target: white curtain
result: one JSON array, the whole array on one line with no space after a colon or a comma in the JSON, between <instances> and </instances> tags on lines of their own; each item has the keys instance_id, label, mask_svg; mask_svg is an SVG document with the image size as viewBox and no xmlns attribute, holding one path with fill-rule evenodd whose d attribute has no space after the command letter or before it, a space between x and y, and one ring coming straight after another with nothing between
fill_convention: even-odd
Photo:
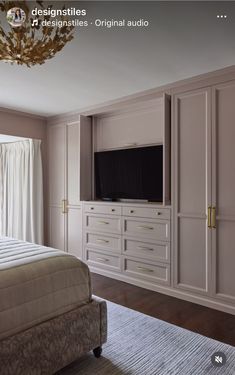
<instances>
[{"instance_id":1,"label":"white curtain","mask_svg":"<svg viewBox=\"0 0 235 375\"><path fill-rule=\"evenodd\" d=\"M0 144L0 235L7 236L39 244L43 244L43 185L42 170L41 147L41 141L32 139L12 143L4 144Z\"/></svg>"}]
</instances>

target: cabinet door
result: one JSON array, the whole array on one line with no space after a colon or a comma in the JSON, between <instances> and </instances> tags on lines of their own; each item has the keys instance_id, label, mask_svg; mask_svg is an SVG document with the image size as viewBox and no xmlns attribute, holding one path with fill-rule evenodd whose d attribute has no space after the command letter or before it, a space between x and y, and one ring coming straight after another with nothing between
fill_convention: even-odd
<instances>
[{"instance_id":1,"label":"cabinet door","mask_svg":"<svg viewBox=\"0 0 235 375\"><path fill-rule=\"evenodd\" d=\"M66 192L65 191L65 185L66 151L66 129L65 125L58 125L49 127L48 134L48 146L49 168L48 172L49 184L49 205L61 205L62 200L65 199Z\"/></svg>"},{"instance_id":2,"label":"cabinet door","mask_svg":"<svg viewBox=\"0 0 235 375\"><path fill-rule=\"evenodd\" d=\"M82 211L81 206L74 207L68 206L67 221L67 252L76 256L77 257L82 259Z\"/></svg>"},{"instance_id":3,"label":"cabinet door","mask_svg":"<svg viewBox=\"0 0 235 375\"><path fill-rule=\"evenodd\" d=\"M216 208L216 229L212 229L213 237L213 276L214 294L219 297L228 301L235 303L235 195L235 148L234 144L235 140L235 81L214 87L213 92L213 185L213 204Z\"/></svg>"},{"instance_id":4,"label":"cabinet door","mask_svg":"<svg viewBox=\"0 0 235 375\"><path fill-rule=\"evenodd\" d=\"M210 289L209 280L211 272L210 266L211 254L211 231L207 226L207 209L211 201L211 94L210 89L202 89L184 93L175 96L174 101L173 148L172 156L173 162L173 170L174 218L174 285L179 288L205 294L208 294Z\"/></svg>"},{"instance_id":5,"label":"cabinet door","mask_svg":"<svg viewBox=\"0 0 235 375\"><path fill-rule=\"evenodd\" d=\"M65 214L62 213L62 211L61 207L51 206L49 208L49 246L61 250L66 251L65 237L66 235L65 218Z\"/></svg>"},{"instance_id":6,"label":"cabinet door","mask_svg":"<svg viewBox=\"0 0 235 375\"><path fill-rule=\"evenodd\" d=\"M144 105L132 108L128 110L117 113L104 116L97 119L96 130L96 137L97 151L128 147L133 146L146 145L150 144L163 143L164 135L164 118L165 104L163 98L160 98Z\"/></svg>"},{"instance_id":7,"label":"cabinet door","mask_svg":"<svg viewBox=\"0 0 235 375\"><path fill-rule=\"evenodd\" d=\"M49 246L63 250L65 250L65 239L66 233L65 220L65 216L62 212L62 200L65 199L66 189L65 183L66 165L66 130L65 125L50 126L48 130L48 155L49 163L48 172L49 194Z\"/></svg>"},{"instance_id":8,"label":"cabinet door","mask_svg":"<svg viewBox=\"0 0 235 375\"><path fill-rule=\"evenodd\" d=\"M79 122L74 122L67 125L67 199L69 205L80 205L80 139Z\"/></svg>"}]
</instances>

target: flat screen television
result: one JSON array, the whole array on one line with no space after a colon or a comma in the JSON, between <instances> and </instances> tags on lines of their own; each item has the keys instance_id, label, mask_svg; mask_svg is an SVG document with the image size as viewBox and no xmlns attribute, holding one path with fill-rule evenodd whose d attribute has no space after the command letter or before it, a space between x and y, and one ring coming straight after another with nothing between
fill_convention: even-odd
<instances>
[{"instance_id":1,"label":"flat screen television","mask_svg":"<svg viewBox=\"0 0 235 375\"><path fill-rule=\"evenodd\" d=\"M163 198L163 145L153 146L127 149L99 152L95 152L95 174L96 198L106 200L132 199L154 201L160 202Z\"/></svg>"}]
</instances>

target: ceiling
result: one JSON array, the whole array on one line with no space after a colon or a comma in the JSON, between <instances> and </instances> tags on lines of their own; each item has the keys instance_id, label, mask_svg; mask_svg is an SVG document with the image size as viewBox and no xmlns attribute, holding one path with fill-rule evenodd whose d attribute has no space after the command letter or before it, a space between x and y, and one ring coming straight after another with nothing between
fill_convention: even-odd
<instances>
[{"instance_id":1,"label":"ceiling","mask_svg":"<svg viewBox=\"0 0 235 375\"><path fill-rule=\"evenodd\" d=\"M85 2L66 2L66 4L87 9L87 19L94 24L77 29L74 40L66 45L64 49L51 60L47 61L44 65L30 68L11 65L0 61L0 106L44 116L48 116L82 109L91 106L172 82L235 64L235 2L212 1L208 2L152 2L118 2ZM150 26L146 28L103 28L94 26L95 19L144 19L150 21ZM227 14L227 19L218 19L216 14Z\"/></svg>"}]
</instances>

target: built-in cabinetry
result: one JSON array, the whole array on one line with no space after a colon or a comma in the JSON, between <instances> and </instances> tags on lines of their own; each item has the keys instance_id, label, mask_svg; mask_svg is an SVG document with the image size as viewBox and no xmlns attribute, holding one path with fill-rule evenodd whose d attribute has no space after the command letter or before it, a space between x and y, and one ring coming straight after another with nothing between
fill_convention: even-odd
<instances>
[{"instance_id":1,"label":"built-in cabinetry","mask_svg":"<svg viewBox=\"0 0 235 375\"><path fill-rule=\"evenodd\" d=\"M65 122L49 125L48 130L48 152L49 160L48 175L49 197L49 245L62 250L67 251L80 257L82 256L82 210L81 201L87 199L91 199L91 124L90 119L80 115L75 122Z\"/></svg>"},{"instance_id":2,"label":"built-in cabinetry","mask_svg":"<svg viewBox=\"0 0 235 375\"><path fill-rule=\"evenodd\" d=\"M200 294L229 303L235 303L235 280L234 276L235 256L234 234L235 230L235 202L234 198L235 184L234 151L235 128L234 124L235 112L234 100L235 96L235 81L220 85L182 93L175 95L174 102L173 152L174 156L173 170L174 214L173 220L174 224L174 287L183 290Z\"/></svg>"},{"instance_id":3,"label":"built-in cabinetry","mask_svg":"<svg viewBox=\"0 0 235 375\"><path fill-rule=\"evenodd\" d=\"M153 204L121 203L85 202L83 208L84 213L83 224L83 232L84 258L90 266L92 271L111 275L122 276L127 280L142 280L153 284L158 283L162 285L170 285L170 263L171 257L170 253L171 235L171 212L170 208L163 208Z\"/></svg>"},{"instance_id":4,"label":"built-in cabinetry","mask_svg":"<svg viewBox=\"0 0 235 375\"><path fill-rule=\"evenodd\" d=\"M50 245L75 254L88 263L92 271L177 297L235 314L235 247L234 243L235 225L235 170L234 166L235 112L235 70L232 75L220 76L216 74L203 80L194 80L167 88L168 94L150 94L149 99L136 100L130 105L124 102L118 108L111 106L92 114L92 127L89 118L81 116L76 119L48 124L49 185L49 223ZM94 179L94 152L126 148L155 145L163 144L164 195L162 204L131 202L100 202L96 200Z\"/></svg>"}]
</instances>

